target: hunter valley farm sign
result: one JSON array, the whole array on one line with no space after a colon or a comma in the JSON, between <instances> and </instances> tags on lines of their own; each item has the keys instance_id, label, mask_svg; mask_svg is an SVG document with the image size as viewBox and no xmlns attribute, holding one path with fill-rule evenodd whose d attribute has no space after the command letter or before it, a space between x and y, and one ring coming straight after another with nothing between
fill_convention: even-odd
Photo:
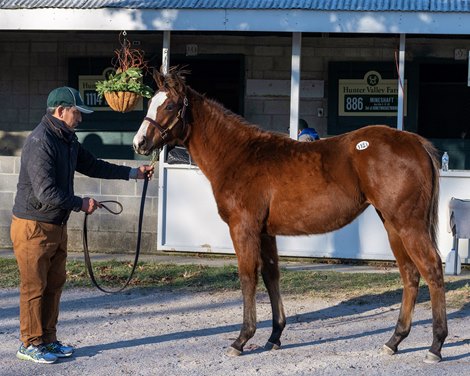
<instances>
[{"instance_id":1,"label":"hunter valley farm sign","mask_svg":"<svg viewBox=\"0 0 470 376\"><path fill-rule=\"evenodd\" d=\"M379 72L371 70L367 72L362 79L339 79L338 84L338 116L396 116L398 107L398 79L383 79ZM406 99L406 82L405 80L404 94ZM405 99L404 112L406 116L406 101Z\"/></svg>"}]
</instances>

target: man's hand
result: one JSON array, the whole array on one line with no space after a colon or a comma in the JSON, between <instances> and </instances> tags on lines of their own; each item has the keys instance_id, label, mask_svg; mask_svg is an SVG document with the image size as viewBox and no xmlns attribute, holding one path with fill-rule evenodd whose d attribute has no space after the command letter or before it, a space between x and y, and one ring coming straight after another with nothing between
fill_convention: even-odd
<instances>
[{"instance_id":1,"label":"man's hand","mask_svg":"<svg viewBox=\"0 0 470 376\"><path fill-rule=\"evenodd\" d=\"M151 179L154 173L154 166L147 165L143 165L139 167L138 166L137 179L144 179L146 175L148 176L149 180Z\"/></svg>"},{"instance_id":2,"label":"man's hand","mask_svg":"<svg viewBox=\"0 0 470 376\"><path fill-rule=\"evenodd\" d=\"M85 197L82 202L82 206L81 210L86 213L88 214L92 214L97 208L101 207L101 204L93 198Z\"/></svg>"}]
</instances>

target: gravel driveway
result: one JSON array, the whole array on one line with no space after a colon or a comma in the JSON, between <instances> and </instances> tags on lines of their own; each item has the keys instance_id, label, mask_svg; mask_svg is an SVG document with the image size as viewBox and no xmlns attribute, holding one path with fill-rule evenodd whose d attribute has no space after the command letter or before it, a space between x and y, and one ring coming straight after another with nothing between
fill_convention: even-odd
<instances>
[{"instance_id":1,"label":"gravel driveway","mask_svg":"<svg viewBox=\"0 0 470 376\"><path fill-rule=\"evenodd\" d=\"M224 352L238 334L242 317L241 292L196 293L172 292L153 289L131 289L119 295L107 295L92 289L68 289L63 294L61 316L59 322L59 339L76 347L76 355L52 365L46 365L17 360L15 354L18 344L18 289L0 289L0 296L0 374L5 376L32 375L200 375L377 375L470 375L470 302L461 310L449 310L449 336L443 350L444 361L436 365L424 364L423 359L432 339L429 302L417 304L412 332L402 345L399 354L392 356L380 355L378 350L391 334L397 319L399 305L397 301L385 303L378 297L349 301L306 300L298 297L284 297L288 324L282 338L282 350L266 352L263 347L270 333L270 307L268 299L263 293L258 296L258 329L254 338L246 345L244 354L239 357L227 357Z\"/></svg>"}]
</instances>

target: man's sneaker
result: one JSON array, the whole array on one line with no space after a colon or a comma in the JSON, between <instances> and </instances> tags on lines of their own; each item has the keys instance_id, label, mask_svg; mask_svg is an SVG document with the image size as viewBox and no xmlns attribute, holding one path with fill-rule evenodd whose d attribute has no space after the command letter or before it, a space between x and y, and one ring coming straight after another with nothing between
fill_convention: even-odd
<instances>
[{"instance_id":1,"label":"man's sneaker","mask_svg":"<svg viewBox=\"0 0 470 376\"><path fill-rule=\"evenodd\" d=\"M44 345L35 346L31 344L26 348L22 343L16 354L18 359L26 360L30 360L37 363L52 363L56 362L58 358L56 355L52 354L46 349Z\"/></svg>"},{"instance_id":2,"label":"man's sneaker","mask_svg":"<svg viewBox=\"0 0 470 376\"><path fill-rule=\"evenodd\" d=\"M46 350L50 353L54 355L59 358L68 357L72 355L74 351L74 347L62 345L59 341L56 341L45 345Z\"/></svg>"}]
</instances>

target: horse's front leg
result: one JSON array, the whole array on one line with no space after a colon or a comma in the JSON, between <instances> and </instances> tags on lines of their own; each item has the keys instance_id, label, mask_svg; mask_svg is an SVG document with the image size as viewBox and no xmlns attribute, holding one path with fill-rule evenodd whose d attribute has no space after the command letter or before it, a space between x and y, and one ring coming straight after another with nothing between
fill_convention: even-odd
<instances>
[{"instance_id":1,"label":"horse's front leg","mask_svg":"<svg viewBox=\"0 0 470 376\"><path fill-rule=\"evenodd\" d=\"M269 236L264 233L261 237L261 256L262 262L261 271L262 277L270 298L272 313L272 332L265 346L265 350L279 349L281 345L280 338L286 323L286 319L280 293L279 281L280 277L278 262L278 255L277 251L276 240L274 236Z\"/></svg>"},{"instance_id":2,"label":"horse's front leg","mask_svg":"<svg viewBox=\"0 0 470 376\"><path fill-rule=\"evenodd\" d=\"M259 234L253 234L253 227L245 225L235 226L230 226L230 230L232 239L237 256L240 283L243 297L243 322L240 333L238 337L227 351L227 354L231 356L237 356L241 354L244 346L250 338L254 336L256 329L256 289L258 278L260 243Z\"/></svg>"}]
</instances>

